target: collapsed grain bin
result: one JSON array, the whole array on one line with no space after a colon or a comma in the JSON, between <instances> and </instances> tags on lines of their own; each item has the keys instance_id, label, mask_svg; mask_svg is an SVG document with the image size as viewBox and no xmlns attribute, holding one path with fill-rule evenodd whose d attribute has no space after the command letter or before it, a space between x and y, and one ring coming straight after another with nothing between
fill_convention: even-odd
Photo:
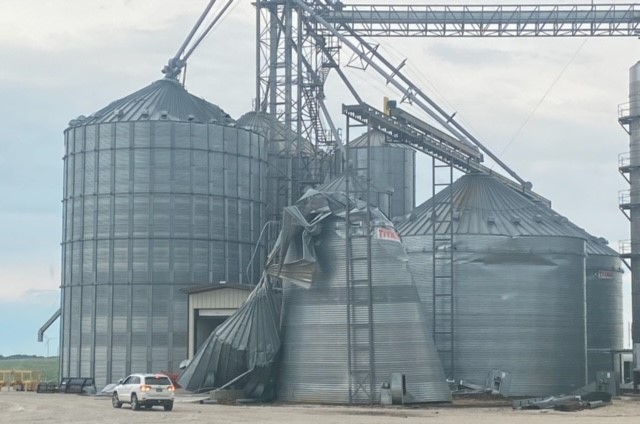
<instances>
[{"instance_id":1,"label":"collapsed grain bin","mask_svg":"<svg viewBox=\"0 0 640 424\"><path fill-rule=\"evenodd\" d=\"M347 199L344 193L329 193L310 190L295 206L286 210L281 241L289 247L280 267L271 272L289 282L284 288L282 327L282 345L278 397L282 401L329 403L380 403L381 385L389 381L393 373L405 374L407 396L404 403L450 401L451 397L440 362L427 329L426 317L410 274L404 248L391 222L375 208L369 208L362 202Z\"/></svg>"}]
</instances>

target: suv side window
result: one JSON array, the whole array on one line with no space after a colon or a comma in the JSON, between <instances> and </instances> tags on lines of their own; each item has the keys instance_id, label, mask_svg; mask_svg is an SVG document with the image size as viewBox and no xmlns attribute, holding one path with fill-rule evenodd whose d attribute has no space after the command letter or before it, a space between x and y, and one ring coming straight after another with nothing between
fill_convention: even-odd
<instances>
[{"instance_id":1,"label":"suv side window","mask_svg":"<svg viewBox=\"0 0 640 424\"><path fill-rule=\"evenodd\" d=\"M130 376L126 378L122 383L122 385L130 384L133 377Z\"/></svg>"},{"instance_id":2,"label":"suv side window","mask_svg":"<svg viewBox=\"0 0 640 424\"><path fill-rule=\"evenodd\" d=\"M128 383L131 384L140 384L140 378L136 376L132 377L130 382Z\"/></svg>"}]
</instances>

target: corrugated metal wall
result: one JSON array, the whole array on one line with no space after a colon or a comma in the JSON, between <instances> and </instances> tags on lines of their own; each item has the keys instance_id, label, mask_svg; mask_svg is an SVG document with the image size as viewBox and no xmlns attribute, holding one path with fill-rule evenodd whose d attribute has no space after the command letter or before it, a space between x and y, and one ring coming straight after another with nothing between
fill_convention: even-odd
<instances>
[{"instance_id":1,"label":"corrugated metal wall","mask_svg":"<svg viewBox=\"0 0 640 424\"><path fill-rule=\"evenodd\" d=\"M266 150L263 138L246 130L219 125L183 122L142 120L70 127L65 133L63 224L62 258L63 262L61 366L62 376L94 376L99 386L136 371L177 370L177 364L187 356L187 296L178 289L186 286L222 280L253 283L258 279L262 266L259 260L252 265L248 282L245 270L265 219Z\"/></svg>"},{"instance_id":2,"label":"corrugated metal wall","mask_svg":"<svg viewBox=\"0 0 640 424\"><path fill-rule=\"evenodd\" d=\"M595 381L596 371L614 371L613 356L608 352L612 349L622 349L624 346L622 272L620 257L609 255L596 255L592 254L587 257L586 264L587 323L588 367L588 382Z\"/></svg>"},{"instance_id":3,"label":"corrugated metal wall","mask_svg":"<svg viewBox=\"0 0 640 424\"><path fill-rule=\"evenodd\" d=\"M343 221L328 219L323 225L322 234L316 247L320 265L311 288L305 289L289 284L285 286L282 347L278 399L285 401L326 403L349 403L348 339L347 334L346 249ZM406 373L407 390L416 402L450 401L450 394L441 365L428 331L425 316L407 266L407 258L401 243L375 239L372 243L372 254L375 384L374 403L379 402L381 382L390 381L391 372ZM355 287L352 310L358 322L367 322L368 309L357 289L366 291L368 286ZM353 241L354 257L363 256L367 250L365 237ZM354 275L361 280L366 275L365 260L354 264ZM355 340L354 353L368 349L368 340ZM368 368L368 355L354 358L358 368ZM368 400L361 390L353 396L355 402Z\"/></svg>"},{"instance_id":4,"label":"corrugated metal wall","mask_svg":"<svg viewBox=\"0 0 640 424\"><path fill-rule=\"evenodd\" d=\"M584 239L546 236L509 237L481 235L457 235L455 239L454 270L454 378L483 383L490 369L512 372L511 396L531 396L569 393L585 384L586 365L584 256ZM426 310L438 312L440 323L452 312L448 304L433 304L433 292L431 238L427 236L403 237L408 252L410 267ZM449 362L448 358L442 358L445 368ZM450 376L452 371L446 367L445 372Z\"/></svg>"},{"instance_id":5,"label":"corrugated metal wall","mask_svg":"<svg viewBox=\"0 0 640 424\"><path fill-rule=\"evenodd\" d=\"M395 145L386 143L384 134L373 130L370 134L370 139L371 160L367 161L368 150L366 133L349 143L347 151L347 156L353 167L360 175L366 177L366 169L369 162L371 169L371 181L373 186L380 190L391 191L390 211L389 218L405 215L411 212L415 205L415 151L402 145ZM372 196L373 201L377 196Z\"/></svg>"}]
</instances>

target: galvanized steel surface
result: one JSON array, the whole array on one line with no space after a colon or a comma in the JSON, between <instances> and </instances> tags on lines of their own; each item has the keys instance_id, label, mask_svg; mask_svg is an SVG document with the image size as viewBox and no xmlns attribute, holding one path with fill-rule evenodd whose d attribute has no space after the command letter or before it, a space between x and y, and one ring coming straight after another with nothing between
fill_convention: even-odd
<instances>
[{"instance_id":1,"label":"galvanized steel surface","mask_svg":"<svg viewBox=\"0 0 640 424\"><path fill-rule=\"evenodd\" d=\"M319 268L311 288L305 289L291 284L285 285L283 319L283 346L278 398L284 401L331 403L349 403L349 384L347 326L347 302L344 221L334 218L325 220L316 247ZM375 355L375 384L374 403L379 401L381 382L389 381L393 372L406 374L408 391L416 402L450 401L451 397L439 359L427 330L423 308L418 299L416 288L409 273L405 251L399 242L372 239L374 347ZM355 288L352 310L359 322L366 321L368 307L363 297L369 286L361 284ZM357 368L368 368L368 339L356 340L355 352L362 351L353 358ZM367 248L366 238L358 238L353 240L355 257L365 255ZM366 276L365 260L361 265L355 264L355 279ZM362 392L354 394L354 401L365 401L369 398Z\"/></svg>"},{"instance_id":2,"label":"galvanized steel surface","mask_svg":"<svg viewBox=\"0 0 640 424\"><path fill-rule=\"evenodd\" d=\"M640 61L630 68L629 84L630 120L628 128L630 135L630 164L628 176L630 181L630 201L632 205L629 211L630 217L630 225L631 253L635 257L631 261L632 322L640 324L640 260L638 260L640 253L640 141ZM636 358L640 353L640 325L634 325L632 331L632 337Z\"/></svg>"},{"instance_id":3,"label":"galvanized steel surface","mask_svg":"<svg viewBox=\"0 0 640 424\"><path fill-rule=\"evenodd\" d=\"M371 168L370 172L372 184L382 190L391 190L390 218L407 214L412 211L415 205L415 151L403 145L390 144L385 141L385 135L377 131L364 134L348 143L347 156L355 171L365 177L367 173L366 169L369 162ZM367 161L368 144L370 146L371 156L370 161Z\"/></svg>"},{"instance_id":4,"label":"galvanized steel surface","mask_svg":"<svg viewBox=\"0 0 640 424\"><path fill-rule=\"evenodd\" d=\"M389 187L380 188L372 182L368 188L366 177L358 174L349 176L349 192L351 197L364 201L368 200L368 204L377 208L390 219L392 201L391 200L393 190ZM347 174L342 174L338 176L318 187L318 190L330 192L341 192L346 193L347 189ZM368 193L369 187L371 191Z\"/></svg>"},{"instance_id":5,"label":"galvanized steel surface","mask_svg":"<svg viewBox=\"0 0 640 424\"><path fill-rule=\"evenodd\" d=\"M261 137L245 130L219 125L137 118L135 122L119 122L73 126L65 132L63 224L62 261L61 373L63 377L94 376L98 385L106 384L134 372L174 371L187 354L187 296L179 290L185 286L222 280L253 283L258 280L263 264L253 263L248 282L245 271L264 221L266 168L266 148ZM164 99L159 104L192 105L193 97L174 83L162 81L140 91L155 92L154 99ZM183 112L208 112L199 118L206 122L216 117L219 108L196 103L198 107L175 106ZM124 98L134 104L136 96Z\"/></svg>"},{"instance_id":6,"label":"galvanized steel surface","mask_svg":"<svg viewBox=\"0 0 640 424\"><path fill-rule=\"evenodd\" d=\"M453 194L453 233L458 234L484 234L509 236L562 235L584 238L584 235L579 235L575 228L567 225L568 219L555 213L551 209L533 202L490 175L478 174L467 174L456 180L452 186ZM398 222L397 227L400 233L404 236L433 234L432 223L432 212L434 201L430 199L414 209L409 216ZM443 200L447 194L443 190L436 195L437 215L448 216L449 202ZM448 222L441 222L442 227L436 229L436 234L448 234Z\"/></svg>"},{"instance_id":7,"label":"galvanized steel surface","mask_svg":"<svg viewBox=\"0 0 640 424\"><path fill-rule=\"evenodd\" d=\"M140 90L113 102L104 108L87 117L81 116L71 121L68 125L72 126L132 121L165 120L183 122L216 123L222 125L233 124L233 119L219 107L201 98L189 94L180 83L173 79L165 78L156 81Z\"/></svg>"},{"instance_id":8,"label":"galvanized steel surface","mask_svg":"<svg viewBox=\"0 0 640 424\"><path fill-rule=\"evenodd\" d=\"M279 314L278 299L265 277L255 288L241 307L230 317L213 331L195 355L180 377L179 384L187 390L199 393L222 387L228 384L237 389L245 389L245 396L253 398L261 398L265 395L264 388L273 384L273 378L270 378L271 369L280 348Z\"/></svg>"},{"instance_id":9,"label":"galvanized steel surface","mask_svg":"<svg viewBox=\"0 0 640 424\"><path fill-rule=\"evenodd\" d=\"M579 239L566 237L509 237L465 234L455 236L454 259L454 378L482 383L491 369L499 369L512 373L511 396L536 396L571 392L585 383L586 364L584 259L584 241ZM431 237L427 236L403 237L408 251L410 266L426 311L435 310L441 322L451 311L448 304L433 304L433 298ZM446 345L447 340L436 339L436 343ZM447 358L443 357L443 364L448 364Z\"/></svg>"},{"instance_id":10,"label":"galvanized steel surface","mask_svg":"<svg viewBox=\"0 0 640 424\"><path fill-rule=\"evenodd\" d=\"M567 220L549 209L535 204L490 176L469 174L456 181L453 186L453 205L454 245L446 248L454 248L454 310L446 303L433 302L432 269L433 265L431 217L433 201L429 200L415 210L410 217L398 225L409 255L411 269L426 310L438 314L438 322L444 322L453 312L454 332L454 378L483 382L491 368L512 372L511 395L547 395L571 391L585 383L586 363L585 235L567 224ZM448 341L436 336L436 346L446 346ZM443 214L447 205L436 202L440 208L436 213ZM440 235L449 229L443 227L435 229ZM443 363L448 364L448 358L442 357ZM445 292L442 286L437 293Z\"/></svg>"},{"instance_id":11,"label":"galvanized steel surface","mask_svg":"<svg viewBox=\"0 0 640 424\"><path fill-rule=\"evenodd\" d=\"M594 381L597 371L614 371L612 354L607 351L612 349L616 350L624 347L622 270L620 258L615 255L598 255L592 254L586 258L587 329L588 365L588 382Z\"/></svg>"}]
</instances>

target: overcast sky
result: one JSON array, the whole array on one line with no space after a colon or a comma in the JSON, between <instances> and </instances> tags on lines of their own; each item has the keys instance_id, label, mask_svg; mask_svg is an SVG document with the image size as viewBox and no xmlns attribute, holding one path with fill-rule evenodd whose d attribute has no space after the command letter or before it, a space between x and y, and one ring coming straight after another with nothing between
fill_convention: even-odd
<instances>
[{"instance_id":1,"label":"overcast sky","mask_svg":"<svg viewBox=\"0 0 640 424\"><path fill-rule=\"evenodd\" d=\"M29 353L46 355L46 346L35 342L37 329L59 306L63 133L70 119L89 114L161 77L160 69L176 51L208 0L175 1L157 0L2 0L0 7L0 171L0 342L0 354ZM628 150L628 138L617 122L617 107L628 98L628 70L640 57L640 47L636 39L610 38L594 39L429 39L380 39L382 52L395 64L408 57L408 74L430 95L462 121L474 135L493 150L522 177L533 182L536 191L553 201L553 208L593 234L607 238L616 250L619 240L629 239L628 222L618 209L618 191L627 188L617 169L618 154ZM238 4L192 57L188 67L187 90L220 106L236 118L250 109L255 95L254 9L249 0L237 0ZM348 70L348 75L368 103L379 106L384 95L400 100L398 94L372 73ZM339 105L354 102L332 75L327 87L327 101L339 126L345 126ZM428 159L418 160L418 201L430 198ZM57 326L49 331L51 355L55 353L58 337ZM342 60L345 64L350 55L344 51ZM528 3L493 1L497 3Z\"/></svg>"}]
</instances>

